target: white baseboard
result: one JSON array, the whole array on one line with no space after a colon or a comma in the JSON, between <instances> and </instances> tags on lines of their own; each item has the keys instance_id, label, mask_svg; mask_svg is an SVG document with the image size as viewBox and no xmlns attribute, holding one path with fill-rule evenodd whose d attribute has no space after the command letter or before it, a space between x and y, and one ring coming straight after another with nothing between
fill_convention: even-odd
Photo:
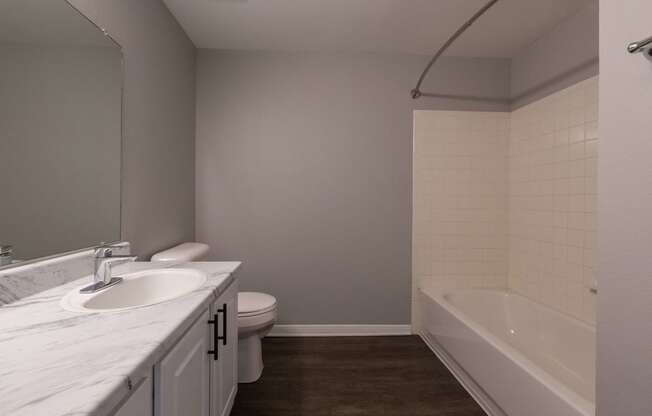
<instances>
[{"instance_id":1,"label":"white baseboard","mask_svg":"<svg viewBox=\"0 0 652 416\"><path fill-rule=\"evenodd\" d=\"M328 336L363 336L412 335L411 325L407 324L405 325L275 325L267 336L278 337L305 337Z\"/></svg>"}]
</instances>

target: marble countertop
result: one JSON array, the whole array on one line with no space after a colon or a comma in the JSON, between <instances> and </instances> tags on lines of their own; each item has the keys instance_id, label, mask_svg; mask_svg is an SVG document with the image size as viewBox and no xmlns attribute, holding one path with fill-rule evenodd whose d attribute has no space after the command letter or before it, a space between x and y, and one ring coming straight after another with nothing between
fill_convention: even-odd
<instances>
[{"instance_id":1,"label":"marble countertop","mask_svg":"<svg viewBox=\"0 0 652 416\"><path fill-rule=\"evenodd\" d=\"M140 262L121 266L117 271L121 273L172 266L196 269L207 273L208 279L202 287L182 297L154 305L122 311L95 313L77 313L64 310L58 303L67 292L90 281L90 276L33 295L0 307L0 415L15 416L83 416L108 416L129 393L129 387L150 373L151 369L217 296L223 292L234 278L230 275L240 266L239 262L209 262L170 264Z\"/></svg>"}]
</instances>

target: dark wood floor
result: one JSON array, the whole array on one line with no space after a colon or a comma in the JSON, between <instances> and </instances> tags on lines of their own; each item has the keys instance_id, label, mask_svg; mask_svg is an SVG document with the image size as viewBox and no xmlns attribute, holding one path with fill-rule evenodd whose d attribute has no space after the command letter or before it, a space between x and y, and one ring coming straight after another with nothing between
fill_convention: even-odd
<instances>
[{"instance_id":1,"label":"dark wood floor","mask_svg":"<svg viewBox=\"0 0 652 416\"><path fill-rule=\"evenodd\" d=\"M260 381L250 384L241 384L231 416L347 416L351 415L422 416L484 416L486 415L418 336L401 336L397 337L340 337L318 338L265 338L263 344L265 368Z\"/></svg>"}]
</instances>

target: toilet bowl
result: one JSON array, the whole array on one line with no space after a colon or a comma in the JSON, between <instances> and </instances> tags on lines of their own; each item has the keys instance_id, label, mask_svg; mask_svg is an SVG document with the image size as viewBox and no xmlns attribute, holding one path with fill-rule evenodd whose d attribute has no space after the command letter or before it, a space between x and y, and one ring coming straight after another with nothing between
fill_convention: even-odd
<instances>
[{"instance_id":1,"label":"toilet bowl","mask_svg":"<svg viewBox=\"0 0 652 416\"><path fill-rule=\"evenodd\" d=\"M262 358L262 352L261 339L267 335L276 321L277 316L276 299L271 295L255 292L239 292L238 298L238 383L249 383L257 381L261 376L264 366Z\"/></svg>"},{"instance_id":2,"label":"toilet bowl","mask_svg":"<svg viewBox=\"0 0 652 416\"><path fill-rule=\"evenodd\" d=\"M239 292L238 298L238 383L251 383L259 379L263 371L263 367L261 339L267 335L276 321L277 315L276 300L272 295L256 292ZM184 243L153 255L150 261L177 262L201 261L209 251L209 246L202 243Z\"/></svg>"}]
</instances>

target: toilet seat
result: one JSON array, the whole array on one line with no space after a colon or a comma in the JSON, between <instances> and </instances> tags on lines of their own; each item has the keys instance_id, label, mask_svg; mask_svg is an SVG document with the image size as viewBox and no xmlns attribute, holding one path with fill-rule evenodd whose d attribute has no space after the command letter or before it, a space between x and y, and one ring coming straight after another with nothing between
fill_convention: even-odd
<instances>
[{"instance_id":1,"label":"toilet seat","mask_svg":"<svg viewBox=\"0 0 652 416\"><path fill-rule=\"evenodd\" d=\"M238 317L241 318L263 315L276 309L276 298L268 294L257 292L238 292Z\"/></svg>"},{"instance_id":2,"label":"toilet seat","mask_svg":"<svg viewBox=\"0 0 652 416\"><path fill-rule=\"evenodd\" d=\"M238 333L241 334L256 332L260 329L264 328L269 327L275 323L277 317L276 310L272 310L258 315L248 316L238 316Z\"/></svg>"}]
</instances>

